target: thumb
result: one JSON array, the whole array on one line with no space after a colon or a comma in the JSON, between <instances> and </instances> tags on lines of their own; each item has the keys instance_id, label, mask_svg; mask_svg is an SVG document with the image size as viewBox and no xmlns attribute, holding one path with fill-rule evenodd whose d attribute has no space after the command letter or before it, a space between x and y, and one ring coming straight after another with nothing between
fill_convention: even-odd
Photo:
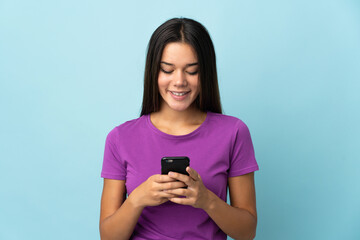
<instances>
[{"instance_id":1,"label":"thumb","mask_svg":"<svg viewBox=\"0 0 360 240\"><path fill-rule=\"evenodd\" d=\"M198 180L198 173L193 169L189 167L187 167L186 170L189 174L191 178L195 179L193 180Z\"/></svg>"}]
</instances>

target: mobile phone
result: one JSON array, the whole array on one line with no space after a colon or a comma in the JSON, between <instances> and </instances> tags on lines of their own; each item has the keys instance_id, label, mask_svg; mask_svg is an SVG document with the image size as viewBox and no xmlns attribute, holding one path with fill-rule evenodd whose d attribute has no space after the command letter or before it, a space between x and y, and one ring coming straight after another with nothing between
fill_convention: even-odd
<instances>
[{"instance_id":1,"label":"mobile phone","mask_svg":"<svg viewBox=\"0 0 360 240\"><path fill-rule=\"evenodd\" d=\"M168 174L169 171L177 172L189 176L188 171L187 173L186 169L188 165L189 167L190 161L189 157L185 156L174 156L170 157L163 157L161 160L161 174Z\"/></svg>"}]
</instances>

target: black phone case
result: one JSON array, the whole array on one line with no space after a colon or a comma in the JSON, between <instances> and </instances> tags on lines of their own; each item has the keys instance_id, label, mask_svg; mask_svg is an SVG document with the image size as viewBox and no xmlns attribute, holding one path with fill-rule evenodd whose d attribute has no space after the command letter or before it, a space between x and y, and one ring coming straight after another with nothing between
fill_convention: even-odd
<instances>
[{"instance_id":1,"label":"black phone case","mask_svg":"<svg viewBox=\"0 0 360 240\"><path fill-rule=\"evenodd\" d=\"M169 171L177 172L189 176L188 172L186 171L186 167L189 166L190 162L190 160L188 157L184 156L178 156L174 157L163 157L161 160L161 174L168 174Z\"/></svg>"}]
</instances>

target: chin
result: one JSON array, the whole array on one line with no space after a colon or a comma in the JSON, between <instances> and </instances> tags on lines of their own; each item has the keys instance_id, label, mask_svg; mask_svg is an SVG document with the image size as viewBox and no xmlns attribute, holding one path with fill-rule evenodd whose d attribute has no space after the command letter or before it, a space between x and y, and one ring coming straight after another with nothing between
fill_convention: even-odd
<instances>
[{"instance_id":1,"label":"chin","mask_svg":"<svg viewBox=\"0 0 360 240\"><path fill-rule=\"evenodd\" d=\"M179 106L173 105L168 105L172 110L181 112L186 110L190 108L191 105L183 105Z\"/></svg>"},{"instance_id":2,"label":"chin","mask_svg":"<svg viewBox=\"0 0 360 240\"><path fill-rule=\"evenodd\" d=\"M170 107L172 110L181 112L186 110L190 107Z\"/></svg>"}]
</instances>

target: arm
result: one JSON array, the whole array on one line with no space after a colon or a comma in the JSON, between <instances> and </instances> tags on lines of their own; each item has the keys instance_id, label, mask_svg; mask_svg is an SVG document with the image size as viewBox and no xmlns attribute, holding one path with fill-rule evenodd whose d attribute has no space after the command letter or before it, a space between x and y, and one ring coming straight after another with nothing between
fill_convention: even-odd
<instances>
[{"instance_id":1,"label":"arm","mask_svg":"<svg viewBox=\"0 0 360 240\"><path fill-rule=\"evenodd\" d=\"M219 227L224 232L231 237L240 240L246 240L253 239L256 233L257 217L255 196L254 173L245 174L237 177L232 177L228 179L231 204L231 206L221 199L215 194L205 187L201 180L201 176L192 168L188 167L187 169L189 176L177 173L169 173L170 176L185 183L189 187L186 189L178 189L168 190L167 192L182 196L186 196L186 198L169 198L170 201L180 204L190 205L196 208L202 208L212 219Z\"/></svg>"},{"instance_id":2,"label":"arm","mask_svg":"<svg viewBox=\"0 0 360 240\"><path fill-rule=\"evenodd\" d=\"M256 233L257 219L256 204L254 180L254 172L240 176L228 178L231 206L229 205L208 189L209 197L209 201L204 209L213 220L226 234L235 239L243 240L254 239Z\"/></svg>"},{"instance_id":3,"label":"arm","mask_svg":"<svg viewBox=\"0 0 360 240\"><path fill-rule=\"evenodd\" d=\"M102 196L101 201L100 226L99 225L101 239L105 240L112 239L129 239L135 227L139 217L144 207L137 206L130 197L125 200L125 180L120 180L108 179L104 178L104 183Z\"/></svg>"},{"instance_id":4,"label":"arm","mask_svg":"<svg viewBox=\"0 0 360 240\"><path fill-rule=\"evenodd\" d=\"M129 239L132 234L143 209L147 206L156 206L168 201L168 197L173 197L176 196L163 190L180 188L186 186L184 183L175 181L170 177L166 175L155 174L151 176L144 182L131 192L128 198L124 202L125 196L125 181L123 180L104 179L104 187L101 201L100 226L100 235L102 240L115 239L117 240L122 239Z\"/></svg>"}]
</instances>

